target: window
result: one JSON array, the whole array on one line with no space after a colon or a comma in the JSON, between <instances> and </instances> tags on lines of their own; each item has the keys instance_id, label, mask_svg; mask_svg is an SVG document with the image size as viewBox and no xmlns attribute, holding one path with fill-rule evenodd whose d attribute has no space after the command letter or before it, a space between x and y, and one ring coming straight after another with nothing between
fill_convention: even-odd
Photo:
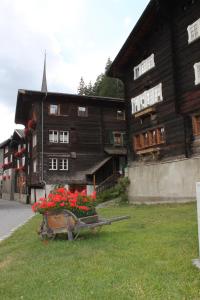
<instances>
[{"instance_id":1,"label":"window","mask_svg":"<svg viewBox=\"0 0 200 300\"><path fill-rule=\"evenodd\" d=\"M158 128L144 132L135 136L134 137L134 148L137 152L137 150L145 149L152 146L159 145L163 143L165 143L165 131L164 127L159 127L161 128Z\"/></svg>"},{"instance_id":2,"label":"window","mask_svg":"<svg viewBox=\"0 0 200 300\"><path fill-rule=\"evenodd\" d=\"M139 65L134 67L134 80L135 80L148 71L154 67L155 67L154 54L153 54L146 59L142 61Z\"/></svg>"},{"instance_id":3,"label":"window","mask_svg":"<svg viewBox=\"0 0 200 300\"><path fill-rule=\"evenodd\" d=\"M87 117L88 115L88 111L87 107L79 106L78 109L78 116L83 117Z\"/></svg>"},{"instance_id":4,"label":"window","mask_svg":"<svg viewBox=\"0 0 200 300\"><path fill-rule=\"evenodd\" d=\"M62 170L68 170L68 159L60 159L59 162L59 169Z\"/></svg>"},{"instance_id":5,"label":"window","mask_svg":"<svg viewBox=\"0 0 200 300\"><path fill-rule=\"evenodd\" d=\"M20 162L18 158L17 163L17 168L21 167L20 166Z\"/></svg>"},{"instance_id":6,"label":"window","mask_svg":"<svg viewBox=\"0 0 200 300\"><path fill-rule=\"evenodd\" d=\"M8 153L9 149L7 145L5 148L5 153Z\"/></svg>"},{"instance_id":7,"label":"window","mask_svg":"<svg viewBox=\"0 0 200 300\"><path fill-rule=\"evenodd\" d=\"M198 20L193 23L194 24L189 25L187 29L188 33L188 43L190 43L194 41L198 38L200 37L200 19L198 19Z\"/></svg>"},{"instance_id":8,"label":"window","mask_svg":"<svg viewBox=\"0 0 200 300\"><path fill-rule=\"evenodd\" d=\"M30 143L28 141L28 144L27 151L30 152Z\"/></svg>"},{"instance_id":9,"label":"window","mask_svg":"<svg viewBox=\"0 0 200 300\"><path fill-rule=\"evenodd\" d=\"M37 171L37 160L35 158L33 161L33 172L36 173Z\"/></svg>"},{"instance_id":10,"label":"window","mask_svg":"<svg viewBox=\"0 0 200 300\"><path fill-rule=\"evenodd\" d=\"M69 132L67 131L60 131L59 133L59 137L60 143L69 143Z\"/></svg>"},{"instance_id":11,"label":"window","mask_svg":"<svg viewBox=\"0 0 200 300\"><path fill-rule=\"evenodd\" d=\"M193 131L194 135L200 135L200 115L196 116L193 116L192 121L193 127Z\"/></svg>"},{"instance_id":12,"label":"window","mask_svg":"<svg viewBox=\"0 0 200 300\"><path fill-rule=\"evenodd\" d=\"M60 113L60 106L56 104L50 104L49 110L49 114L52 115L59 115Z\"/></svg>"},{"instance_id":13,"label":"window","mask_svg":"<svg viewBox=\"0 0 200 300\"><path fill-rule=\"evenodd\" d=\"M49 170L57 170L58 168L58 162L57 158L50 158L49 161Z\"/></svg>"},{"instance_id":14,"label":"window","mask_svg":"<svg viewBox=\"0 0 200 300\"><path fill-rule=\"evenodd\" d=\"M18 152L22 151L21 150L21 145L18 145Z\"/></svg>"},{"instance_id":15,"label":"window","mask_svg":"<svg viewBox=\"0 0 200 300\"><path fill-rule=\"evenodd\" d=\"M7 156L4 160L4 164L8 164L8 158Z\"/></svg>"},{"instance_id":16,"label":"window","mask_svg":"<svg viewBox=\"0 0 200 300\"><path fill-rule=\"evenodd\" d=\"M154 87L131 99L132 107L132 114L133 114L147 107L159 102L163 100L162 91L162 82Z\"/></svg>"},{"instance_id":17,"label":"window","mask_svg":"<svg viewBox=\"0 0 200 300\"><path fill-rule=\"evenodd\" d=\"M54 143L58 143L58 131L56 130L49 130L49 142Z\"/></svg>"},{"instance_id":18,"label":"window","mask_svg":"<svg viewBox=\"0 0 200 300\"><path fill-rule=\"evenodd\" d=\"M117 120L125 120L125 111L123 110L117 110Z\"/></svg>"},{"instance_id":19,"label":"window","mask_svg":"<svg viewBox=\"0 0 200 300\"><path fill-rule=\"evenodd\" d=\"M200 84L200 62L196 63L194 65L195 81L195 85Z\"/></svg>"},{"instance_id":20,"label":"window","mask_svg":"<svg viewBox=\"0 0 200 300\"><path fill-rule=\"evenodd\" d=\"M113 140L114 146L123 146L124 145L123 141L123 137L124 133L118 132L113 132L113 138L114 142Z\"/></svg>"},{"instance_id":21,"label":"window","mask_svg":"<svg viewBox=\"0 0 200 300\"><path fill-rule=\"evenodd\" d=\"M10 162L13 162L13 154L11 154L10 157Z\"/></svg>"},{"instance_id":22,"label":"window","mask_svg":"<svg viewBox=\"0 0 200 300\"><path fill-rule=\"evenodd\" d=\"M28 165L27 170L28 176L30 173L30 166Z\"/></svg>"},{"instance_id":23,"label":"window","mask_svg":"<svg viewBox=\"0 0 200 300\"><path fill-rule=\"evenodd\" d=\"M25 166L25 157L23 155L22 160L22 166Z\"/></svg>"},{"instance_id":24,"label":"window","mask_svg":"<svg viewBox=\"0 0 200 300\"><path fill-rule=\"evenodd\" d=\"M138 135L134 137L134 148L137 150L141 148L141 144L140 135Z\"/></svg>"},{"instance_id":25,"label":"window","mask_svg":"<svg viewBox=\"0 0 200 300\"><path fill-rule=\"evenodd\" d=\"M32 137L32 143L33 149L37 144L37 137L35 133Z\"/></svg>"}]
</instances>

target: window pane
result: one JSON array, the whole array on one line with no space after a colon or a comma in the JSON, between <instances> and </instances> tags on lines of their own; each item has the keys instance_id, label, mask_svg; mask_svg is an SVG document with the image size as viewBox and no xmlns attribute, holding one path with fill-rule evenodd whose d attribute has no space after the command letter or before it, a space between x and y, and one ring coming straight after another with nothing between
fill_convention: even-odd
<instances>
[{"instance_id":1,"label":"window pane","mask_svg":"<svg viewBox=\"0 0 200 300\"><path fill-rule=\"evenodd\" d=\"M59 105L53 104L51 104L50 107L50 114L57 115L59 114Z\"/></svg>"}]
</instances>

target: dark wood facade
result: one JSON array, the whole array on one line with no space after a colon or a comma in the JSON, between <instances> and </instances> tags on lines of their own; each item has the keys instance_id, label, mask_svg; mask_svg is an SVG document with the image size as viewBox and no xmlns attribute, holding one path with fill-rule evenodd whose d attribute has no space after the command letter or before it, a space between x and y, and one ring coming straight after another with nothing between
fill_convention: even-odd
<instances>
[{"instance_id":1,"label":"dark wood facade","mask_svg":"<svg viewBox=\"0 0 200 300\"><path fill-rule=\"evenodd\" d=\"M54 93L50 93L46 94L41 92L19 90L16 111L15 122L25 125L26 141L28 150L27 173L27 182L29 187L42 187L45 185L68 184L71 188L90 185L99 185L107 178L120 171L125 167L126 157L126 128L124 108L124 101L119 99L96 97L90 97L66 94Z\"/></svg>"},{"instance_id":2,"label":"dark wood facade","mask_svg":"<svg viewBox=\"0 0 200 300\"><path fill-rule=\"evenodd\" d=\"M134 160L151 161L168 160L172 158L190 157L199 153L198 135L200 134L200 129L198 132L198 117L200 110L200 85L195 83L195 79L194 64L200 62L200 39L198 36L193 42L188 42L188 27L196 21L200 19L200 0L178 1L151 0L149 4L133 30L114 61L108 73L110 76L120 78L125 85L127 122L129 137L130 159ZM137 96L148 91L160 84L162 85L162 100L150 105L133 112L131 110L131 98L134 103ZM154 66L150 68L145 72L136 78L134 78L134 69L151 56L154 55Z\"/></svg>"}]
</instances>

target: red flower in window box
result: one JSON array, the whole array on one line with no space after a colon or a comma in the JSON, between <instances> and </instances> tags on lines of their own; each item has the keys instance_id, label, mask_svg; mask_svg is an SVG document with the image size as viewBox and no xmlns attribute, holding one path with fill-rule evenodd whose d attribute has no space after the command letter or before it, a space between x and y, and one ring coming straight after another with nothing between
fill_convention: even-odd
<instances>
[{"instance_id":1,"label":"red flower in window box","mask_svg":"<svg viewBox=\"0 0 200 300\"><path fill-rule=\"evenodd\" d=\"M3 180L6 180L6 176L3 176Z\"/></svg>"},{"instance_id":2,"label":"red flower in window box","mask_svg":"<svg viewBox=\"0 0 200 300\"><path fill-rule=\"evenodd\" d=\"M28 129L33 129L33 131L36 127L36 121L32 119L33 120L29 120L28 123L28 127L27 125Z\"/></svg>"},{"instance_id":3,"label":"red flower in window box","mask_svg":"<svg viewBox=\"0 0 200 300\"><path fill-rule=\"evenodd\" d=\"M26 137L28 136L30 132L29 128L26 127L24 130L24 133Z\"/></svg>"},{"instance_id":4,"label":"red flower in window box","mask_svg":"<svg viewBox=\"0 0 200 300\"><path fill-rule=\"evenodd\" d=\"M26 150L27 149L23 147L20 152L20 154L23 154Z\"/></svg>"},{"instance_id":5,"label":"red flower in window box","mask_svg":"<svg viewBox=\"0 0 200 300\"><path fill-rule=\"evenodd\" d=\"M10 175L9 176L8 174L7 179L11 180L9 179L11 178Z\"/></svg>"}]
</instances>

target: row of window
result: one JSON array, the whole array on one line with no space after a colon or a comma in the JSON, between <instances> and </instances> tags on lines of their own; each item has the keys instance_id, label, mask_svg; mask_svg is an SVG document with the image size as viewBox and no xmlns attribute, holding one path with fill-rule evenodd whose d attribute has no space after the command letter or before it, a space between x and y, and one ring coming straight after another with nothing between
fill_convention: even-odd
<instances>
[{"instance_id":1,"label":"row of window","mask_svg":"<svg viewBox=\"0 0 200 300\"><path fill-rule=\"evenodd\" d=\"M63 131L53 130L49 130L49 142L54 143L69 143L69 131Z\"/></svg>"},{"instance_id":2,"label":"row of window","mask_svg":"<svg viewBox=\"0 0 200 300\"><path fill-rule=\"evenodd\" d=\"M151 55L140 63L140 64L135 67L134 68L134 80L135 80L148 71L154 67L155 67L155 65L154 54Z\"/></svg>"},{"instance_id":3,"label":"row of window","mask_svg":"<svg viewBox=\"0 0 200 300\"><path fill-rule=\"evenodd\" d=\"M134 137L134 148L137 152L137 150L141 150L149 147L161 144L165 142L165 131L164 127L160 127L162 128L158 128L144 132L135 136Z\"/></svg>"},{"instance_id":4,"label":"row of window","mask_svg":"<svg viewBox=\"0 0 200 300\"><path fill-rule=\"evenodd\" d=\"M68 159L64 158L65 159L51 158L49 160L49 170L60 170L65 171L63 170L68 170Z\"/></svg>"},{"instance_id":5,"label":"row of window","mask_svg":"<svg viewBox=\"0 0 200 300\"><path fill-rule=\"evenodd\" d=\"M163 100L162 91L162 82L154 87L131 99L132 107L132 114L133 114L145 108Z\"/></svg>"},{"instance_id":6,"label":"row of window","mask_svg":"<svg viewBox=\"0 0 200 300\"><path fill-rule=\"evenodd\" d=\"M60 104L50 104L49 109L49 113L50 115L54 115L58 116L61 115L60 108ZM77 115L80 117L88 117L88 108L84 106L79 106L77 109ZM125 114L124 110L117 110L116 112L116 116L117 120L125 120Z\"/></svg>"},{"instance_id":7,"label":"row of window","mask_svg":"<svg viewBox=\"0 0 200 300\"><path fill-rule=\"evenodd\" d=\"M188 43L190 43L194 41L199 38L200 38L200 17L199 19L195 21L195 22L188 26L187 30L188 32Z\"/></svg>"}]
</instances>

